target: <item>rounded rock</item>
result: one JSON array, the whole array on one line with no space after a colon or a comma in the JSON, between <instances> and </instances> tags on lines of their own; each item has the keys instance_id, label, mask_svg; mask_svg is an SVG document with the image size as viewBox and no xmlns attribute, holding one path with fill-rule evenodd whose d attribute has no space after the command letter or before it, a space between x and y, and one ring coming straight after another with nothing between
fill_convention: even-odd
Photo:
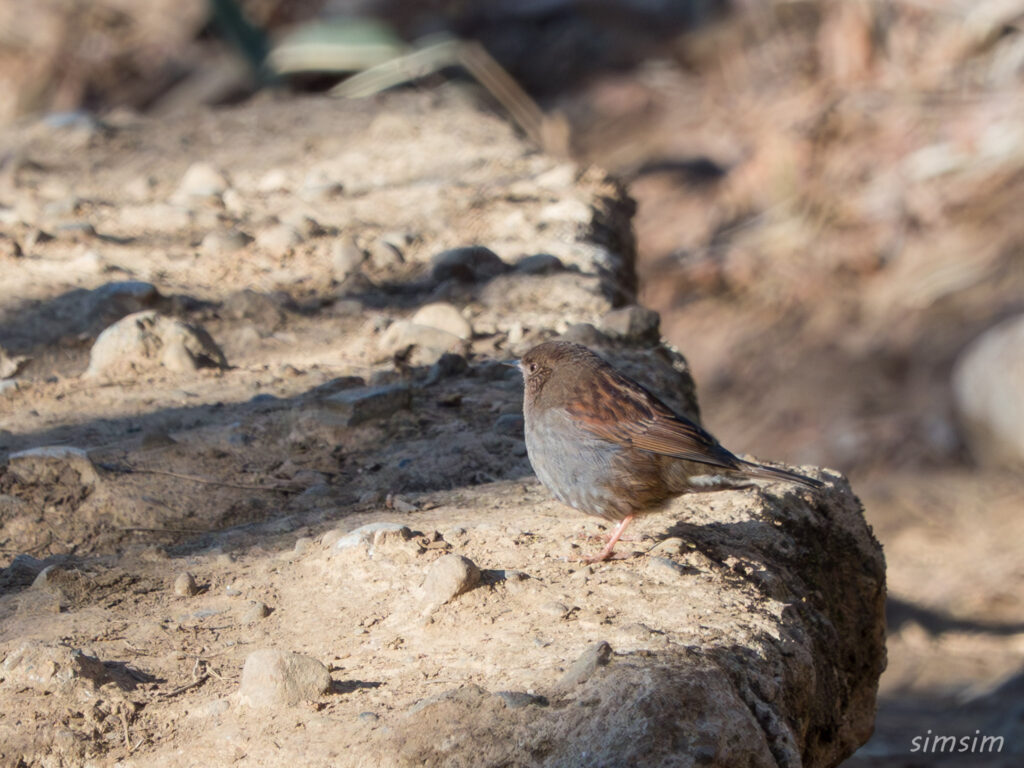
<instances>
[{"instance_id":1,"label":"rounded rock","mask_svg":"<svg viewBox=\"0 0 1024 768\"><path fill-rule=\"evenodd\" d=\"M445 331L465 340L471 338L473 333L472 327L455 306L446 302L435 302L423 306L412 316L412 323Z\"/></svg>"},{"instance_id":2,"label":"rounded rock","mask_svg":"<svg viewBox=\"0 0 1024 768\"><path fill-rule=\"evenodd\" d=\"M426 575L422 588L427 608L432 609L440 606L475 587L480 582L481 576L479 569L472 561L462 555L449 554L441 557L431 565Z\"/></svg>"},{"instance_id":3,"label":"rounded rock","mask_svg":"<svg viewBox=\"0 0 1024 768\"><path fill-rule=\"evenodd\" d=\"M300 654L271 649L253 651L246 659L243 669L239 691L239 702L245 705L262 708L281 706L294 706L317 698L330 690L332 682L328 669L318 660Z\"/></svg>"},{"instance_id":4,"label":"rounded rock","mask_svg":"<svg viewBox=\"0 0 1024 768\"><path fill-rule=\"evenodd\" d=\"M195 595L199 592L199 588L192 574L188 572L182 572L176 578L173 585L173 590L176 595L183 597L190 597Z\"/></svg>"},{"instance_id":5,"label":"rounded rock","mask_svg":"<svg viewBox=\"0 0 1024 768\"><path fill-rule=\"evenodd\" d=\"M979 462L993 465L1024 466L1024 315L1018 315L988 330L968 346L955 365L953 375L953 390L965 437L972 453Z\"/></svg>"}]
</instances>

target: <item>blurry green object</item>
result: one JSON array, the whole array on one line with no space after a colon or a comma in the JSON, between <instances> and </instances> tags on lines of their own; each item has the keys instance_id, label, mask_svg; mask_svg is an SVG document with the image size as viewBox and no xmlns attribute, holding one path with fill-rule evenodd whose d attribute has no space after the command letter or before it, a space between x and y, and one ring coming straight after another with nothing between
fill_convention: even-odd
<instances>
[{"instance_id":1,"label":"blurry green object","mask_svg":"<svg viewBox=\"0 0 1024 768\"><path fill-rule=\"evenodd\" d=\"M305 24L283 38L271 51L267 60L271 69L281 76L316 73L354 74L331 90L332 95L350 98L368 97L391 87L435 73L449 66L460 66L485 87L502 105L531 140L551 154L565 156L569 154L569 126L563 115L546 116L531 98L480 44L443 35L424 40L415 46L409 46L396 35L391 27L375 19L359 18L338 18Z\"/></svg>"},{"instance_id":2,"label":"blurry green object","mask_svg":"<svg viewBox=\"0 0 1024 768\"><path fill-rule=\"evenodd\" d=\"M268 63L279 75L292 75L312 72L341 74L362 71L395 59L409 51L409 46L395 34L391 27L375 19L361 18L341 18L305 24L283 37L270 53Z\"/></svg>"}]
</instances>

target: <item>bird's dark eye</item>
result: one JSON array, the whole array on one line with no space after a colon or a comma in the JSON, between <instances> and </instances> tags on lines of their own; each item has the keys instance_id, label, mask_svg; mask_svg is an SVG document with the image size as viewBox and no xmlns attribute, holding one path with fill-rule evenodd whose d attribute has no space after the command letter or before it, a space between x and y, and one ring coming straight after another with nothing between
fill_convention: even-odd
<instances>
[{"instance_id":1,"label":"bird's dark eye","mask_svg":"<svg viewBox=\"0 0 1024 768\"><path fill-rule=\"evenodd\" d=\"M529 372L532 373L536 372L537 368L537 364L535 363L530 363L528 367L529 368Z\"/></svg>"}]
</instances>

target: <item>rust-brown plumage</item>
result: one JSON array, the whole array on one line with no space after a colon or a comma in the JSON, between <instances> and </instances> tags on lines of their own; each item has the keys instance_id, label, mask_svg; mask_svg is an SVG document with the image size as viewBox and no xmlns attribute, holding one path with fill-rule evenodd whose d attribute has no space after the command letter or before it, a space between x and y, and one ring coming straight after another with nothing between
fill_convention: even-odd
<instances>
[{"instance_id":1,"label":"rust-brown plumage","mask_svg":"<svg viewBox=\"0 0 1024 768\"><path fill-rule=\"evenodd\" d=\"M699 426L677 414L639 384L620 373L587 348L570 342L550 341L531 349L519 363L525 382L524 413L528 456L540 480L559 500L583 512L617 522L606 547L591 562L611 557L614 545L635 514L658 509L668 499L692 489L691 478L720 470L756 478L796 482L815 489L821 482L794 473L742 460L720 445L717 440Z\"/></svg>"}]
</instances>

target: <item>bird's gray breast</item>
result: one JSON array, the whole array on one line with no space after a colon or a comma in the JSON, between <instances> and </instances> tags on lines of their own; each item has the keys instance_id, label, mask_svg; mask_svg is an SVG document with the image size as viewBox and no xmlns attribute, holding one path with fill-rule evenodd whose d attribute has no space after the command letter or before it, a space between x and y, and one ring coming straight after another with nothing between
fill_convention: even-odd
<instances>
[{"instance_id":1,"label":"bird's gray breast","mask_svg":"<svg viewBox=\"0 0 1024 768\"><path fill-rule=\"evenodd\" d=\"M614 466L621 453L620 447L580 428L566 411L558 409L548 409L539 414L528 414L525 433L528 456L538 478L559 500L587 514L618 520L630 513L621 503L613 492Z\"/></svg>"}]
</instances>

